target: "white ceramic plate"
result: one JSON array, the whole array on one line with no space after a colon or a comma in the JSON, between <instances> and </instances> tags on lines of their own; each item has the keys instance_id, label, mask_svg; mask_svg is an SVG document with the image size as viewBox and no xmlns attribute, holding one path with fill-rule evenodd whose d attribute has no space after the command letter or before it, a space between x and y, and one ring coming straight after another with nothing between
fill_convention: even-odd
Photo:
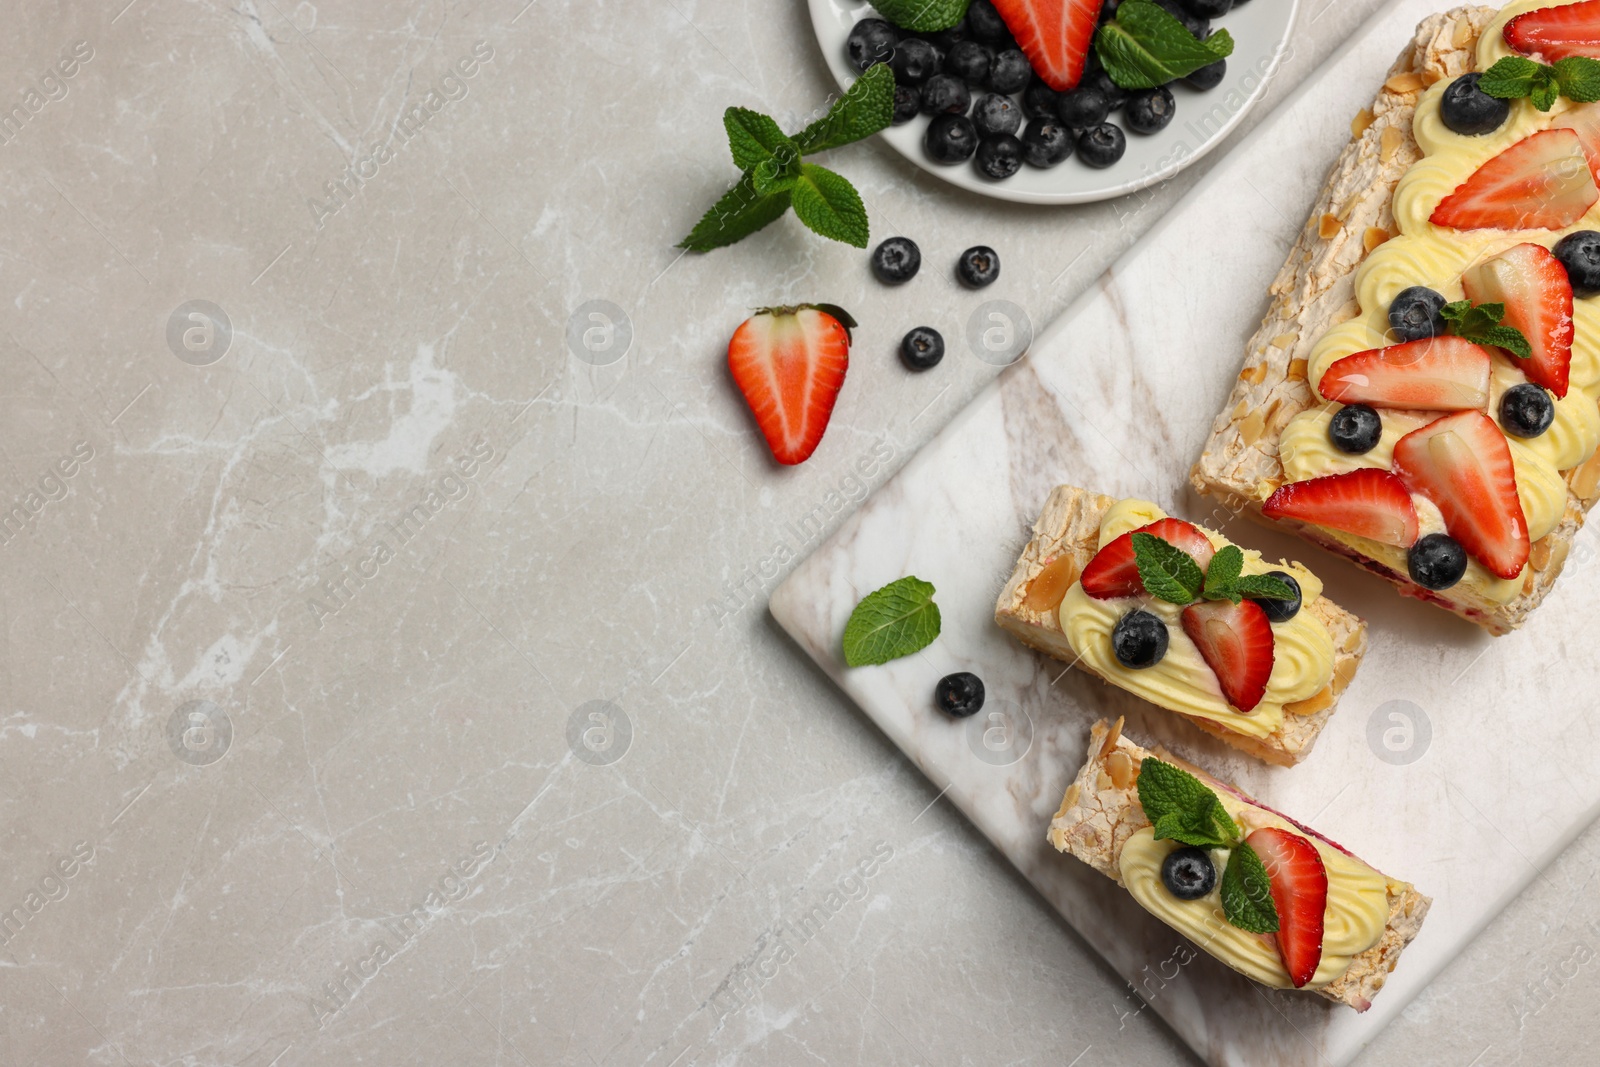
<instances>
[{"instance_id":1,"label":"white ceramic plate","mask_svg":"<svg viewBox=\"0 0 1600 1067\"><path fill-rule=\"evenodd\" d=\"M1072 157L1052 169L1041 170L1026 166L1002 183L984 178L970 161L954 165L938 165L925 155L921 142L929 120L924 116L880 134L900 153L920 167L953 184L987 196L1024 203L1065 204L1097 201L1124 195L1169 178L1214 148L1256 102L1287 51L1299 0L1251 0L1212 23L1215 28L1226 28L1236 41L1223 83L1203 94L1180 84L1172 88L1178 104L1176 117L1166 129L1149 137L1129 132L1126 155L1112 167L1097 171ZM856 20L877 14L865 0L808 0L812 21L827 64L842 89L849 86L857 77L845 54L846 39Z\"/></svg>"}]
</instances>

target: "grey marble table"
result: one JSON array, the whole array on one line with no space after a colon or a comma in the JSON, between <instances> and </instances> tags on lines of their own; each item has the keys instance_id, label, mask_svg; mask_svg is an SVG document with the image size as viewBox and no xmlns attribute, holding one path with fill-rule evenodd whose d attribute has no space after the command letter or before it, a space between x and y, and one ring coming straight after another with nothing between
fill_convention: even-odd
<instances>
[{"instance_id":1,"label":"grey marble table","mask_svg":"<svg viewBox=\"0 0 1600 1067\"><path fill-rule=\"evenodd\" d=\"M912 378L892 354L903 330L923 321L958 336L966 305L941 267L974 242L999 248L1006 268L995 293L1048 322L1161 215L1207 164L1142 198L1090 207L1029 210L956 193L873 142L838 151L830 163L859 185L879 230L914 234L933 268L911 288L879 288L858 251L820 241L787 221L728 251L681 259L671 247L731 176L718 116L738 103L798 121L832 88L800 3L751 0L493 3L119 0L15 6L0 44L6 105L24 108L1 142L0 511L14 513L0 555L0 1064L770 1063L1139 1065L1193 1062L1186 1049L765 615L765 597L791 567L997 373L964 355ZM1592 889L1600 834L1590 830L1379 1038L1370 1064L1571 1064L1589 1053L1600 909ZM751 306L810 299L843 303L861 319L849 380L824 446L802 469L776 470L720 366L726 338ZM1309 0L1269 109L1380 5L1374 0ZM608 301L621 359L568 344Z\"/></svg>"}]
</instances>

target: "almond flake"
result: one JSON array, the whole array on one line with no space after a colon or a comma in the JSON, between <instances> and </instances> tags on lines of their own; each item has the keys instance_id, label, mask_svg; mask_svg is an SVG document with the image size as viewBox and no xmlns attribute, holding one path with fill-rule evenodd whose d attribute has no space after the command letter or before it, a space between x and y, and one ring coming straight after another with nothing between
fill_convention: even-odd
<instances>
[{"instance_id":1,"label":"almond flake","mask_svg":"<svg viewBox=\"0 0 1600 1067\"><path fill-rule=\"evenodd\" d=\"M1250 412L1240 424L1239 429L1240 436L1245 446L1253 446L1261 437L1265 428L1265 416L1259 408Z\"/></svg>"},{"instance_id":2,"label":"almond flake","mask_svg":"<svg viewBox=\"0 0 1600 1067\"><path fill-rule=\"evenodd\" d=\"M1386 166L1391 163L1403 141L1404 135L1399 127L1390 125L1384 128L1380 136L1380 162Z\"/></svg>"},{"instance_id":3,"label":"almond flake","mask_svg":"<svg viewBox=\"0 0 1600 1067\"><path fill-rule=\"evenodd\" d=\"M1253 384L1259 384L1266 378L1266 365L1258 363L1244 368L1239 375L1239 379Z\"/></svg>"},{"instance_id":4,"label":"almond flake","mask_svg":"<svg viewBox=\"0 0 1600 1067\"><path fill-rule=\"evenodd\" d=\"M1297 340L1297 334L1285 332L1278 335L1271 342L1272 346L1287 350L1293 346Z\"/></svg>"},{"instance_id":5,"label":"almond flake","mask_svg":"<svg viewBox=\"0 0 1600 1067\"><path fill-rule=\"evenodd\" d=\"M1324 239L1330 239L1335 236L1341 231L1342 225L1339 219L1331 213L1326 213L1321 216L1319 224L1319 236Z\"/></svg>"},{"instance_id":6,"label":"almond flake","mask_svg":"<svg viewBox=\"0 0 1600 1067\"><path fill-rule=\"evenodd\" d=\"M1290 380L1307 380L1308 374L1308 360L1301 358L1295 358L1290 361L1287 372L1287 378Z\"/></svg>"},{"instance_id":7,"label":"almond flake","mask_svg":"<svg viewBox=\"0 0 1600 1067\"><path fill-rule=\"evenodd\" d=\"M1290 714L1303 716L1315 714L1331 706L1335 699L1331 686L1326 686L1319 692L1304 700L1284 704L1284 711Z\"/></svg>"},{"instance_id":8,"label":"almond flake","mask_svg":"<svg viewBox=\"0 0 1600 1067\"><path fill-rule=\"evenodd\" d=\"M1375 116L1370 109L1362 108L1356 115L1351 123L1351 135L1358 138L1363 135L1375 120Z\"/></svg>"},{"instance_id":9,"label":"almond flake","mask_svg":"<svg viewBox=\"0 0 1600 1067\"><path fill-rule=\"evenodd\" d=\"M1391 235L1388 230L1381 227L1367 227L1363 237L1363 245L1368 254L1390 239Z\"/></svg>"},{"instance_id":10,"label":"almond flake","mask_svg":"<svg viewBox=\"0 0 1600 1067\"><path fill-rule=\"evenodd\" d=\"M1414 72L1405 72L1391 77L1384 83L1384 88L1390 92L1400 94L1408 94L1418 92L1423 86L1423 80L1421 74Z\"/></svg>"}]
</instances>

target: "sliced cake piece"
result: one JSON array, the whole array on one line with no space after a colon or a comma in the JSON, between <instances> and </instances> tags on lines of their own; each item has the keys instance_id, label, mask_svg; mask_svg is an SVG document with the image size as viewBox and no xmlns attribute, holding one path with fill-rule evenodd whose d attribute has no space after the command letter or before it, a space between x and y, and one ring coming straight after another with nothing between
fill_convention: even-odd
<instances>
[{"instance_id":1,"label":"sliced cake piece","mask_svg":"<svg viewBox=\"0 0 1600 1067\"><path fill-rule=\"evenodd\" d=\"M1123 736L1121 718L1112 726L1102 720L1091 727L1087 758L1049 826L1047 841L1123 885L1148 911L1220 961L1257 982L1279 989L1299 988L1364 1012L1420 929L1432 902L1407 883L1385 876L1338 845L1162 749L1148 751ZM1244 893L1225 892L1225 883L1242 886Z\"/></svg>"},{"instance_id":2,"label":"sliced cake piece","mask_svg":"<svg viewBox=\"0 0 1600 1067\"><path fill-rule=\"evenodd\" d=\"M1139 500L1118 500L1063 485L1052 492L996 605L996 622L1026 644L1178 714L1205 731L1265 761L1288 766L1303 760L1355 673L1365 649L1365 624L1321 595L1321 582L1299 563L1271 564L1204 528L1164 514L1157 506ZM1157 589L1148 588L1152 551L1173 571L1173 585L1157 574Z\"/></svg>"}]
</instances>

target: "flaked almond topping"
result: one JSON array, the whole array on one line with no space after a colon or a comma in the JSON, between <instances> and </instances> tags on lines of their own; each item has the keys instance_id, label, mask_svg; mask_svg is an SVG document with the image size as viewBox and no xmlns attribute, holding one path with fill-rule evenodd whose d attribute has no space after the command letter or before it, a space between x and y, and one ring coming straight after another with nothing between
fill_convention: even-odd
<instances>
[{"instance_id":1,"label":"flaked almond topping","mask_svg":"<svg viewBox=\"0 0 1600 1067\"><path fill-rule=\"evenodd\" d=\"M1081 794L1081 787L1075 780L1068 788L1064 797L1062 806L1063 811L1071 808L1076 807Z\"/></svg>"},{"instance_id":2,"label":"flaked almond topping","mask_svg":"<svg viewBox=\"0 0 1600 1067\"><path fill-rule=\"evenodd\" d=\"M1456 23L1452 37L1452 46L1458 49L1465 48L1476 36L1476 31L1470 20L1462 19Z\"/></svg>"},{"instance_id":3,"label":"flaked almond topping","mask_svg":"<svg viewBox=\"0 0 1600 1067\"><path fill-rule=\"evenodd\" d=\"M1334 214L1326 213L1321 216L1319 224L1319 236L1324 239L1330 239L1338 234L1342 228L1340 221Z\"/></svg>"},{"instance_id":4,"label":"flaked almond topping","mask_svg":"<svg viewBox=\"0 0 1600 1067\"><path fill-rule=\"evenodd\" d=\"M1301 358L1297 358L1290 361L1287 372L1287 377L1291 380L1306 380L1308 376L1308 360Z\"/></svg>"},{"instance_id":5,"label":"flaked almond topping","mask_svg":"<svg viewBox=\"0 0 1600 1067\"><path fill-rule=\"evenodd\" d=\"M1422 72L1421 76L1422 84L1426 87L1430 87L1442 80L1446 76L1444 72L1434 67L1430 67Z\"/></svg>"},{"instance_id":6,"label":"flaked almond topping","mask_svg":"<svg viewBox=\"0 0 1600 1067\"><path fill-rule=\"evenodd\" d=\"M1301 701L1291 702L1284 705L1284 711L1290 714L1305 716L1315 714L1329 707L1334 703L1335 697L1330 684L1312 696Z\"/></svg>"},{"instance_id":7,"label":"flaked almond topping","mask_svg":"<svg viewBox=\"0 0 1600 1067\"><path fill-rule=\"evenodd\" d=\"M1250 412L1242 421L1239 426L1240 436L1245 445L1250 446L1255 444L1263 434L1265 427L1265 418L1261 409L1257 409Z\"/></svg>"},{"instance_id":8,"label":"flaked almond topping","mask_svg":"<svg viewBox=\"0 0 1600 1067\"><path fill-rule=\"evenodd\" d=\"M1424 84L1422 75L1416 72L1405 72L1395 75L1386 80L1383 87L1390 92L1400 94L1408 94L1420 91Z\"/></svg>"},{"instance_id":9,"label":"flaked almond topping","mask_svg":"<svg viewBox=\"0 0 1600 1067\"><path fill-rule=\"evenodd\" d=\"M1112 753L1106 760L1106 769L1115 787L1120 790L1127 790L1132 783L1134 775L1134 765L1132 759L1126 752L1119 750Z\"/></svg>"},{"instance_id":10,"label":"flaked almond topping","mask_svg":"<svg viewBox=\"0 0 1600 1067\"><path fill-rule=\"evenodd\" d=\"M1380 227L1367 227L1363 237L1363 245L1368 254L1390 239L1391 235L1387 229Z\"/></svg>"},{"instance_id":11,"label":"flaked almond topping","mask_svg":"<svg viewBox=\"0 0 1600 1067\"><path fill-rule=\"evenodd\" d=\"M1253 384L1260 384L1266 377L1266 367L1263 363L1244 367L1239 376L1240 380L1249 382Z\"/></svg>"},{"instance_id":12,"label":"flaked almond topping","mask_svg":"<svg viewBox=\"0 0 1600 1067\"><path fill-rule=\"evenodd\" d=\"M1550 562L1552 547L1550 536L1546 536L1533 543L1530 550L1529 563L1534 571L1544 571Z\"/></svg>"},{"instance_id":13,"label":"flaked almond topping","mask_svg":"<svg viewBox=\"0 0 1600 1067\"><path fill-rule=\"evenodd\" d=\"M1368 130L1376 119L1371 109L1361 108L1351 122L1351 135L1358 138Z\"/></svg>"},{"instance_id":14,"label":"flaked almond topping","mask_svg":"<svg viewBox=\"0 0 1600 1067\"><path fill-rule=\"evenodd\" d=\"M1029 583L1022 606L1029 612L1044 615L1052 615L1059 607L1067 592L1078 577L1079 569L1072 553L1063 553L1048 561L1040 572Z\"/></svg>"},{"instance_id":15,"label":"flaked almond topping","mask_svg":"<svg viewBox=\"0 0 1600 1067\"><path fill-rule=\"evenodd\" d=\"M1600 451L1597 451L1591 458L1569 472L1567 478L1573 492L1582 500L1588 501L1593 498L1597 487L1600 483Z\"/></svg>"},{"instance_id":16,"label":"flaked almond topping","mask_svg":"<svg viewBox=\"0 0 1600 1067\"><path fill-rule=\"evenodd\" d=\"M1404 139L1404 134L1398 126L1386 126L1380 136L1380 162L1387 166L1393 159Z\"/></svg>"},{"instance_id":17,"label":"flaked almond topping","mask_svg":"<svg viewBox=\"0 0 1600 1067\"><path fill-rule=\"evenodd\" d=\"M1359 664L1357 660L1352 658L1337 662L1335 666L1334 678L1331 684L1336 693L1344 691L1351 682Z\"/></svg>"},{"instance_id":18,"label":"flaked almond topping","mask_svg":"<svg viewBox=\"0 0 1600 1067\"><path fill-rule=\"evenodd\" d=\"M1273 338L1271 344L1275 347L1285 350L1290 349L1297 341L1298 335L1294 333L1286 332L1280 334Z\"/></svg>"},{"instance_id":19,"label":"flaked almond topping","mask_svg":"<svg viewBox=\"0 0 1600 1067\"><path fill-rule=\"evenodd\" d=\"M1112 787L1112 780L1106 770L1103 769L1098 772L1096 779L1096 787L1097 791L1104 792Z\"/></svg>"},{"instance_id":20,"label":"flaked almond topping","mask_svg":"<svg viewBox=\"0 0 1600 1067\"><path fill-rule=\"evenodd\" d=\"M1103 760L1116 749L1121 733L1125 718L1120 716L1110 728L1108 733L1100 748L1097 758Z\"/></svg>"}]
</instances>

